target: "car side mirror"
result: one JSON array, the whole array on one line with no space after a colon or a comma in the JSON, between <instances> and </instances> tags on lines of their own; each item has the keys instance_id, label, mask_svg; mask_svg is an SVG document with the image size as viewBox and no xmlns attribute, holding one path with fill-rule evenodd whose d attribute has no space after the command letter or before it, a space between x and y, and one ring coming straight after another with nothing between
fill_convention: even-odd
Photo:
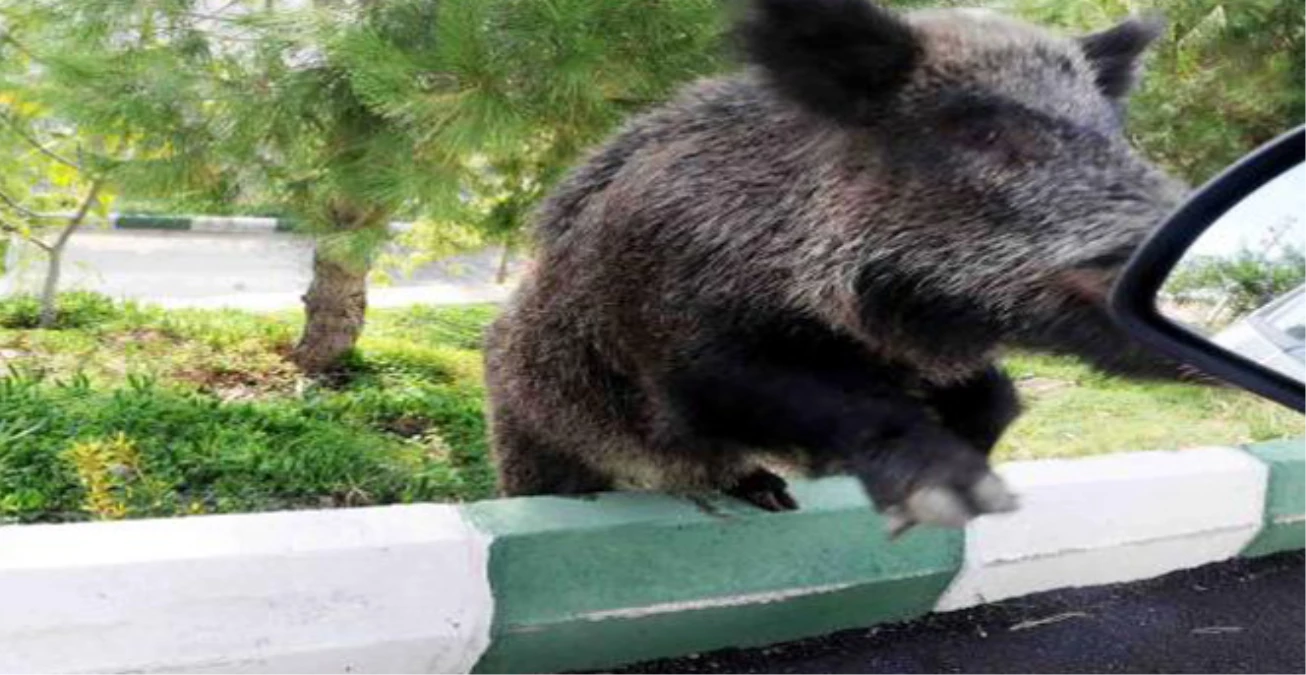
<instances>
[{"instance_id":1,"label":"car side mirror","mask_svg":"<svg viewBox=\"0 0 1306 675\"><path fill-rule=\"evenodd\" d=\"M1139 341L1208 374L1302 412L1306 398L1304 353L1306 337L1306 127L1299 127L1254 151L1202 187L1152 234L1127 264L1111 293L1110 306L1115 320Z\"/></svg>"}]
</instances>

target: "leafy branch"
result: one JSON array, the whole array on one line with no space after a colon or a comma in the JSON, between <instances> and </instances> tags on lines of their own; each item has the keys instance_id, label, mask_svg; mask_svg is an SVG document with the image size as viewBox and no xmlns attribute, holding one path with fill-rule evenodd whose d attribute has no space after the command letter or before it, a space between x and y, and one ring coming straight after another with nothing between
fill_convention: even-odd
<instances>
[{"instance_id":1,"label":"leafy branch","mask_svg":"<svg viewBox=\"0 0 1306 675\"><path fill-rule=\"evenodd\" d=\"M84 170L83 166L48 147L30 134L9 114L0 114L0 121L4 122L14 134L40 153L57 162L80 172Z\"/></svg>"},{"instance_id":2,"label":"leafy branch","mask_svg":"<svg viewBox=\"0 0 1306 675\"><path fill-rule=\"evenodd\" d=\"M54 213L44 213L33 210L23 205L9 195L0 190L0 201L19 214L23 217L32 220L52 220L62 218L65 215Z\"/></svg>"}]
</instances>

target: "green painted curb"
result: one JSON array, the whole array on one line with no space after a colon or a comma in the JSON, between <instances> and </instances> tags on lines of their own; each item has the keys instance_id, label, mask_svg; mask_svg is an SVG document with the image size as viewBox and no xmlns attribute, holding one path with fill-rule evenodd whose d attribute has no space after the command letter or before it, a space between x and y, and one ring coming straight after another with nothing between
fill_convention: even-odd
<instances>
[{"instance_id":1,"label":"green painted curb","mask_svg":"<svg viewBox=\"0 0 1306 675\"><path fill-rule=\"evenodd\" d=\"M119 215L114 222L114 229L143 230L188 231L192 229L195 218L188 216ZM277 217L273 227L270 231L284 233L302 230L300 223L294 219Z\"/></svg>"},{"instance_id":2,"label":"green painted curb","mask_svg":"<svg viewBox=\"0 0 1306 675\"><path fill-rule=\"evenodd\" d=\"M961 531L919 528L890 543L885 541L883 524L853 479L792 483L801 511L774 515L733 500L718 498L700 504L656 494L616 493L589 499L546 497L466 504L462 512L492 537L489 570L496 602L491 645L474 672L551 672L598 668L641 660L735 646L757 646L927 614L962 564L964 543Z\"/></svg>"},{"instance_id":3,"label":"green painted curb","mask_svg":"<svg viewBox=\"0 0 1306 675\"><path fill-rule=\"evenodd\" d=\"M193 219L186 217L146 216L119 215L113 225L114 229L160 230L175 231L182 231L189 230Z\"/></svg>"},{"instance_id":4,"label":"green painted curb","mask_svg":"<svg viewBox=\"0 0 1306 675\"><path fill-rule=\"evenodd\" d=\"M1284 439L1245 446L1246 450L1268 465L1269 473L1266 501L1264 527L1253 541L1242 551L1242 556L1253 557L1306 548L1306 446L1306 439Z\"/></svg>"}]
</instances>

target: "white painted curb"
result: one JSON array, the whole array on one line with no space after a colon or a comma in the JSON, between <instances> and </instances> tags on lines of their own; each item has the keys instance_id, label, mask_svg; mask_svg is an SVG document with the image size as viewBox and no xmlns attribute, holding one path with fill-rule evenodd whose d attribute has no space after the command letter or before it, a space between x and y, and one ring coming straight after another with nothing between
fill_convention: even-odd
<instances>
[{"instance_id":1,"label":"white painted curb","mask_svg":"<svg viewBox=\"0 0 1306 675\"><path fill-rule=\"evenodd\" d=\"M1263 525L1268 467L1244 451L1229 448L1202 448L1171 452L1147 452L1068 460L1045 460L1004 464L996 468L1022 498L1018 512L975 519L966 529L964 566L935 607L937 611L952 610L1047 590L1133 581L1233 558L1253 539Z\"/></svg>"},{"instance_id":2,"label":"white painted curb","mask_svg":"<svg viewBox=\"0 0 1306 675\"><path fill-rule=\"evenodd\" d=\"M220 232L243 233L271 233L276 231L278 220L274 218L252 217L204 216L198 216L191 219L189 231L196 232L216 233Z\"/></svg>"},{"instance_id":3,"label":"white painted curb","mask_svg":"<svg viewBox=\"0 0 1306 675\"><path fill-rule=\"evenodd\" d=\"M0 672L468 672L488 645L493 601L487 576L489 538L475 529L452 506L417 505L360 509L183 518L179 519L0 528Z\"/></svg>"}]
</instances>

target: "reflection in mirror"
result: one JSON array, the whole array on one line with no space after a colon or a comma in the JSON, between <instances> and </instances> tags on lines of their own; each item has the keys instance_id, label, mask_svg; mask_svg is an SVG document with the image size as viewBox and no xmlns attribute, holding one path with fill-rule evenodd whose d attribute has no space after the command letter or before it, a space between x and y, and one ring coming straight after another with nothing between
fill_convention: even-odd
<instances>
[{"instance_id":1,"label":"reflection in mirror","mask_svg":"<svg viewBox=\"0 0 1306 675\"><path fill-rule=\"evenodd\" d=\"M1213 223L1189 249L1167 279L1158 298L1158 311L1167 318L1207 337L1221 347L1301 382L1306 380L1306 285L1306 165L1299 165L1258 188Z\"/></svg>"}]
</instances>

